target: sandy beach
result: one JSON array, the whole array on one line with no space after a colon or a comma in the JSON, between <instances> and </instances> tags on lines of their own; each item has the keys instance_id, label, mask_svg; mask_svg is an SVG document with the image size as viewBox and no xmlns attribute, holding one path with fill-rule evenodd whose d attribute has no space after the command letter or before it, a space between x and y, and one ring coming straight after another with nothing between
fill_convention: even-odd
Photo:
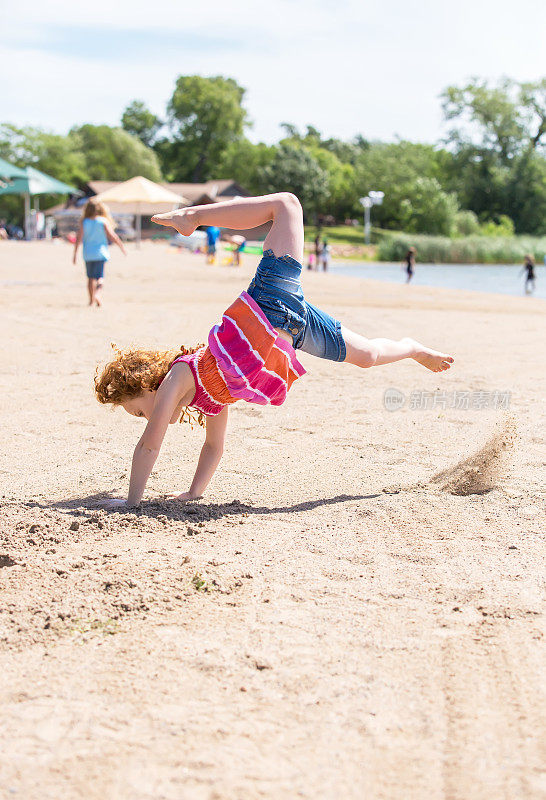
<instances>
[{"instance_id":1,"label":"sandy beach","mask_svg":"<svg viewBox=\"0 0 546 800\"><path fill-rule=\"evenodd\" d=\"M107 270L103 309L87 308L83 265L73 266L67 244L0 242L3 444L0 453L0 796L28 800L232 800L296 798L335 800L519 800L546 797L546 696L544 591L546 375L546 300L425 288L307 272L303 278L307 298L366 336L413 337L454 355L455 366L439 376L410 361L365 371L300 355L308 374L294 386L285 405L276 409L238 403L232 408L225 457L203 500L186 505L168 502L161 495L189 488L203 431L172 425L141 508L136 513L108 513L97 506L98 499L126 494L132 453L143 427L142 421L98 404L91 389L95 367L110 357L110 344L168 347L204 341L210 327L249 281L258 260L246 255L241 269L205 266L204 257L178 253L164 244L130 246L128 259L115 251ZM403 394L403 407L391 412L383 405L386 388ZM472 407L451 408L455 392L464 392Z\"/></svg>"}]
</instances>

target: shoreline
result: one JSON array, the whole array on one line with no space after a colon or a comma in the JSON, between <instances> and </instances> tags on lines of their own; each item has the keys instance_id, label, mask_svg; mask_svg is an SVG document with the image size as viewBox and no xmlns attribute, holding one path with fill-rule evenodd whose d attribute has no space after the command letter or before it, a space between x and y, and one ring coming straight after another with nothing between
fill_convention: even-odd
<instances>
[{"instance_id":1,"label":"shoreline","mask_svg":"<svg viewBox=\"0 0 546 800\"><path fill-rule=\"evenodd\" d=\"M486 270L500 269L504 270L517 271L515 277L520 288L524 282L522 277L518 276L522 265L514 264L448 264L429 262L419 262L416 267L414 278L410 285L415 287L441 289L451 291L469 291L475 293L507 296L546 301L546 289L542 288L546 281L546 265L539 265L536 269L539 294L525 294L523 290L517 291L507 284L505 291L492 291L488 288L474 288L470 286L455 286L444 283L420 282L423 272L430 278L438 277L445 280L447 276L455 277L465 275L472 279L470 271L475 269L477 275L483 279L487 274ZM357 264L351 261L336 260L331 263L330 273L366 280L376 280L394 285L407 285L403 277L404 271L399 262L361 262ZM392 273L390 277L380 277L381 270ZM503 278L507 275L501 273L497 276L487 276L491 278ZM376 270L378 275L368 275L372 270ZM401 279L395 280L394 270ZM445 270L442 277L439 270ZM479 276L481 269L483 274Z\"/></svg>"}]
</instances>

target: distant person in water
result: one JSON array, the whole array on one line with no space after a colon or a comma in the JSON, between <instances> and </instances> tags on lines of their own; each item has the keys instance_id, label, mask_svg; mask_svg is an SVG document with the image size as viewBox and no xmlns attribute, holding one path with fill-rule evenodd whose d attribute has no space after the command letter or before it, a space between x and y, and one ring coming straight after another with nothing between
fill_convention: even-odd
<instances>
[{"instance_id":1,"label":"distant person in water","mask_svg":"<svg viewBox=\"0 0 546 800\"><path fill-rule=\"evenodd\" d=\"M114 224L106 205L92 198L85 205L74 244L73 263L76 264L79 245L83 242L83 257L86 265L87 285L90 306L95 305L99 308L102 304L101 297L103 285L105 263L109 258L109 243L114 243L120 248L124 255L127 255L123 243L114 230Z\"/></svg>"},{"instance_id":2,"label":"distant person in water","mask_svg":"<svg viewBox=\"0 0 546 800\"><path fill-rule=\"evenodd\" d=\"M526 272L525 285L525 294L531 294L534 292L536 287L535 264L533 256L528 253L524 258L524 262L522 271L520 274Z\"/></svg>"},{"instance_id":3,"label":"distant person in water","mask_svg":"<svg viewBox=\"0 0 546 800\"><path fill-rule=\"evenodd\" d=\"M405 258L404 265L407 277L406 279L406 283L410 283L414 273L416 251L415 247L410 247L407 252Z\"/></svg>"}]
</instances>

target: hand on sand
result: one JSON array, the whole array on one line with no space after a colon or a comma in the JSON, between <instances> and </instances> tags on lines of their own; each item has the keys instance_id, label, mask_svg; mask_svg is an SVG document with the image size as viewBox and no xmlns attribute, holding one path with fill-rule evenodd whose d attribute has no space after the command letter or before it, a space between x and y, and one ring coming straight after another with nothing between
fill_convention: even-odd
<instances>
[{"instance_id":1,"label":"hand on sand","mask_svg":"<svg viewBox=\"0 0 546 800\"><path fill-rule=\"evenodd\" d=\"M203 495L196 495L189 492L184 492L178 495L174 494L166 495L166 499L169 500L188 501L200 499Z\"/></svg>"},{"instance_id":2,"label":"hand on sand","mask_svg":"<svg viewBox=\"0 0 546 800\"><path fill-rule=\"evenodd\" d=\"M154 215L151 222L161 225L175 228L180 234L187 236L191 235L197 229L197 221L195 213L190 209L179 209L181 210Z\"/></svg>"}]
</instances>

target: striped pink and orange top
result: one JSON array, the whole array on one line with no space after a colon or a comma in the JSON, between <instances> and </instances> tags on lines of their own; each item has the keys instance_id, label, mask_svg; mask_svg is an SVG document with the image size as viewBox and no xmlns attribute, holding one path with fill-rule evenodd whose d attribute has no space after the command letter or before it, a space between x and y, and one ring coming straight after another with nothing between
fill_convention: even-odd
<instances>
[{"instance_id":1,"label":"striped pink and orange top","mask_svg":"<svg viewBox=\"0 0 546 800\"><path fill-rule=\"evenodd\" d=\"M247 292L243 292L224 313L221 323L213 327L208 336L208 347L204 347L192 354L177 358L175 362L186 362L192 371L196 386L196 392L190 406L210 417L219 414L225 406L240 399L262 405L280 405L285 401L288 391L295 380L305 374L305 370L298 361L293 347L277 333L253 298Z\"/></svg>"}]
</instances>

